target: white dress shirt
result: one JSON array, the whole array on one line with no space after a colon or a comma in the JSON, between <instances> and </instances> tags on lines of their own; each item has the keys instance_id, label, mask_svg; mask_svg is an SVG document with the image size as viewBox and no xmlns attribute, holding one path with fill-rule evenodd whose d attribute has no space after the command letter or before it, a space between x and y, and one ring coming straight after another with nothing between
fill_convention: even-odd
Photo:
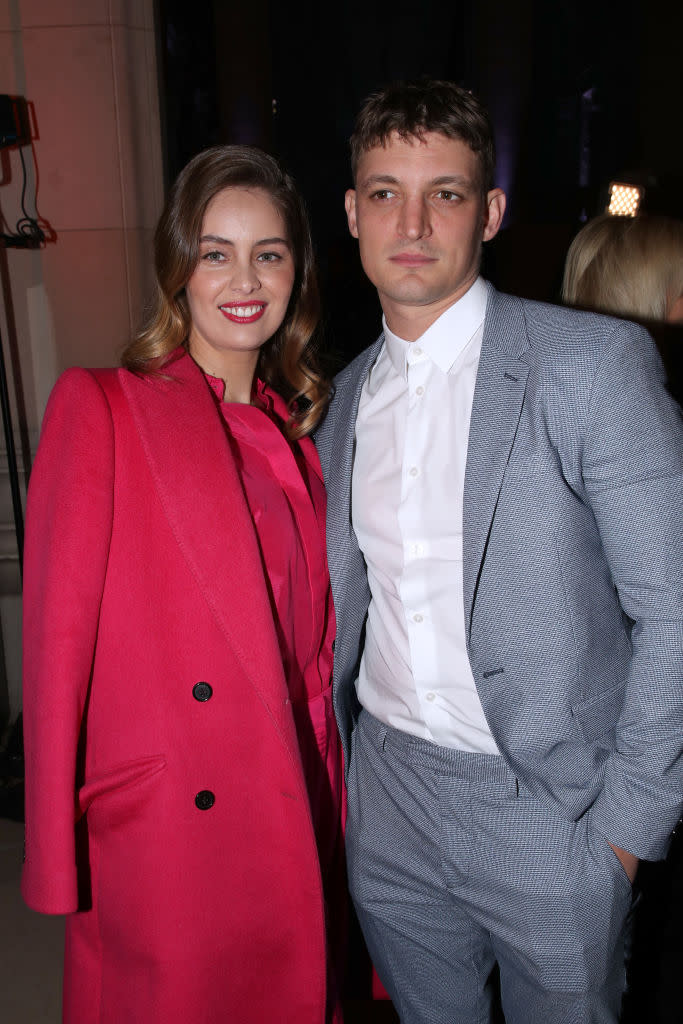
<instances>
[{"instance_id":1,"label":"white dress shirt","mask_svg":"<svg viewBox=\"0 0 683 1024\"><path fill-rule=\"evenodd\" d=\"M376 718L396 728L452 748L498 754L481 706L466 651L463 599L462 535L463 490L471 410L482 339L488 289L480 279L415 342L409 343L392 334L384 321L385 343L364 384L358 412L352 484L352 521L367 566L371 598L357 690L361 704Z\"/></svg>"}]
</instances>

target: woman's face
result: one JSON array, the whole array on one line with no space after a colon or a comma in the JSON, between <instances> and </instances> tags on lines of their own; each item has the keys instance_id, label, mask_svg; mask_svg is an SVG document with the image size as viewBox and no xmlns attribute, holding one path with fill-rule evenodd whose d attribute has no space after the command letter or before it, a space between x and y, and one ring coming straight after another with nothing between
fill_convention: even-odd
<instances>
[{"instance_id":1,"label":"woman's face","mask_svg":"<svg viewBox=\"0 0 683 1024\"><path fill-rule=\"evenodd\" d=\"M202 225L198 263L186 286L186 293L191 319L189 342L190 352L205 370L218 374L238 356L252 353L256 357L261 346L272 337L284 319L295 278L294 260L283 218L266 192L260 189L230 187L217 194L208 205Z\"/></svg>"}]
</instances>

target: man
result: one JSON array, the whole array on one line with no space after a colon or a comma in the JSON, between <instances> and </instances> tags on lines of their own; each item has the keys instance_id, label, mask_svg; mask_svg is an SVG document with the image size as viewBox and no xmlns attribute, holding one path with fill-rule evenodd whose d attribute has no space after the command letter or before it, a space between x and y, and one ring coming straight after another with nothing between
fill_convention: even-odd
<instances>
[{"instance_id":1,"label":"man","mask_svg":"<svg viewBox=\"0 0 683 1024\"><path fill-rule=\"evenodd\" d=\"M479 277L480 244L496 235L506 199L492 184L493 148L489 119L475 97L447 82L392 86L367 100L351 140L355 187L345 195L349 225L384 311L384 334L339 375L331 410L317 438L328 489L328 548L338 627L335 657L336 705L348 768L349 814L347 840L350 887L371 955L404 1024L483 1024L491 1014L487 981L497 961L507 1024L616 1022L623 983L623 934L638 858L662 858L681 810L683 718L683 442L679 412L663 386L661 365L646 331L627 323L500 295Z\"/></svg>"}]
</instances>

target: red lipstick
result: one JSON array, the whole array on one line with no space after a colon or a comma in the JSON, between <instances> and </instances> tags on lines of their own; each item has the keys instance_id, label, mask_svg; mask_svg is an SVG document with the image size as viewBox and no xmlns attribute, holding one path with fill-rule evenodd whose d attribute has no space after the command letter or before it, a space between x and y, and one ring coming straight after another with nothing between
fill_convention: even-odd
<instances>
[{"instance_id":1,"label":"red lipstick","mask_svg":"<svg viewBox=\"0 0 683 1024\"><path fill-rule=\"evenodd\" d=\"M261 318L265 312L268 303L258 302L237 302L222 304L219 308L224 317L234 323L247 324L253 323Z\"/></svg>"}]
</instances>

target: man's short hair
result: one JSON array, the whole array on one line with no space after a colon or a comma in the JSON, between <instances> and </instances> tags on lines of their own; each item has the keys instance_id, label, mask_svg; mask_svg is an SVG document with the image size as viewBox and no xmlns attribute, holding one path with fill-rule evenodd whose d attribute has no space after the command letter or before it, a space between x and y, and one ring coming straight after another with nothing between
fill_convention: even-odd
<instances>
[{"instance_id":1,"label":"man's short hair","mask_svg":"<svg viewBox=\"0 0 683 1024\"><path fill-rule=\"evenodd\" d=\"M481 190L484 194L492 188L495 163L495 149L492 125L487 111L477 98L465 89L451 82L438 80L424 80L396 82L369 96L360 110L350 142L352 170L355 181L360 159L363 153L377 146L385 146L392 133L397 133L402 140L421 139L427 132L435 132L465 142L478 158Z\"/></svg>"}]
</instances>

